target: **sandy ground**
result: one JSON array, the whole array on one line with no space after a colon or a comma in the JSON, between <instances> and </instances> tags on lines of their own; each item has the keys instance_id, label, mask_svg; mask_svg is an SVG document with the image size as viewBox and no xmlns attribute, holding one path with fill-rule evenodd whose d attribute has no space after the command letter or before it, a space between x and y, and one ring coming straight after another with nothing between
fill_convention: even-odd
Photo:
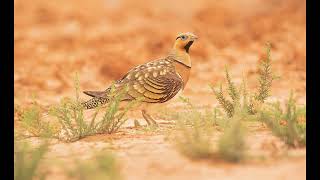
<instances>
[{"instance_id":1,"label":"sandy ground","mask_svg":"<svg viewBox=\"0 0 320 180\"><path fill-rule=\"evenodd\" d=\"M183 95L189 97L197 106L212 107L217 103L208 85L217 84L224 79L224 68L226 64L236 83L241 82L242 75L247 78L250 90L256 88L257 64L265 55L265 42L272 43L271 55L274 73L282 77L274 82L272 90L272 99L286 100L290 90L294 91L300 104L305 104L306 78L306 58L305 1L291 0L246 0L242 1L230 0L221 1L213 0L169 1L91 0L93 1L77 0L63 1L15 0L15 33L14 37L15 45L14 59L15 103L21 105L28 104L35 93L41 105L50 105L59 101L62 97L74 95L73 76L79 72L81 90L104 90L111 81L119 78L131 68L144 62L165 56L173 44L175 36L180 32L190 31L199 36L199 40L191 48L192 70L190 79ZM51 148L48 156L68 161L67 156L91 157L92 149L113 148L119 157L124 176L129 179L200 179L305 179L306 170L305 149L289 150L290 156L271 158L265 162L241 164L236 165L220 162L192 161L180 155L166 138L164 131L153 133L136 130L128 127L132 126L132 120L141 118L140 114L133 111L127 126L115 135L102 135L91 137L69 144L57 142ZM285 147L267 130L258 130L252 129L248 138L251 150L255 153L269 153L273 151L269 146L275 141L281 151ZM53 170L50 179L64 179ZM179 106L178 100L173 100L167 106ZM86 95L81 95L81 99L86 99Z\"/></svg>"}]
</instances>

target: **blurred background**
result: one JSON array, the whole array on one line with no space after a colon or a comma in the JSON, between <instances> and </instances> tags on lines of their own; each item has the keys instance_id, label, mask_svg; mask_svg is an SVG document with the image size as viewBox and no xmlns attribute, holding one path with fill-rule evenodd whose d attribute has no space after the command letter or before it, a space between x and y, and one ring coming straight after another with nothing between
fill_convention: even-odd
<instances>
[{"instance_id":1,"label":"blurred background","mask_svg":"<svg viewBox=\"0 0 320 180\"><path fill-rule=\"evenodd\" d=\"M271 56L275 73L282 77L274 83L272 94L279 98L286 96L291 88L296 92L300 101L305 101L306 79L306 15L305 0L188 0L164 0L154 1L132 0L56 0L52 1L34 0L14 0L14 25L14 63L15 101L24 101L29 99L32 94L37 94L42 103L47 104L58 101L62 96L73 95L73 77L75 73L79 72L81 90L104 90L111 81L119 78L133 67L142 63L165 56L172 46L177 33L189 31L199 36L199 40L191 48L190 53L193 63L191 78L185 90L185 95L196 101L211 104L215 99L208 85L210 83L216 84L224 79L224 66L229 66L229 71L236 81L240 81L243 75L247 77L251 87L256 86L257 62L265 56L265 44L269 41L272 45Z\"/></svg>"}]
</instances>

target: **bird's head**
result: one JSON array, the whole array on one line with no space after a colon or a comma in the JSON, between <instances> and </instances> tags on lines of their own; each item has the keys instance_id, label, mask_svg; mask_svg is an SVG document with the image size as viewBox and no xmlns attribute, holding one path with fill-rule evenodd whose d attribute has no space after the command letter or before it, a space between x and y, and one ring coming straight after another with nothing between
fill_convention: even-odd
<instances>
[{"instance_id":1,"label":"bird's head","mask_svg":"<svg viewBox=\"0 0 320 180\"><path fill-rule=\"evenodd\" d=\"M174 49L181 50L186 52L189 53L189 49L193 43L194 41L198 39L198 37L192 33L188 32L184 33L180 33L176 38L175 44L174 45Z\"/></svg>"}]
</instances>

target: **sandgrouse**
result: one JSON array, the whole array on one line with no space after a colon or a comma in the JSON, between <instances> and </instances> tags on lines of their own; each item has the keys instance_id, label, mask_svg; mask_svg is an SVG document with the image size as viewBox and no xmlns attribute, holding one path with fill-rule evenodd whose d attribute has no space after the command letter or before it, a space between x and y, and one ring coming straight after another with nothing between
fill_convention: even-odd
<instances>
[{"instance_id":1,"label":"sandgrouse","mask_svg":"<svg viewBox=\"0 0 320 180\"><path fill-rule=\"evenodd\" d=\"M142 102L147 103L163 103L173 98L179 91L184 89L188 81L191 68L191 60L189 54L189 50L191 46L197 38L193 33L188 32L186 33L182 33L177 36L173 47L169 54L164 58L152 61L138 66L132 69L128 72L120 79L115 82L114 86L117 92L118 91L127 86L128 90L121 101L132 101L142 96ZM82 104L85 109L91 109L103 104L107 104L110 99L111 86L104 91L84 91L85 94L94 97ZM156 124L152 117L142 108L142 114L147 123L150 125L151 123Z\"/></svg>"}]
</instances>

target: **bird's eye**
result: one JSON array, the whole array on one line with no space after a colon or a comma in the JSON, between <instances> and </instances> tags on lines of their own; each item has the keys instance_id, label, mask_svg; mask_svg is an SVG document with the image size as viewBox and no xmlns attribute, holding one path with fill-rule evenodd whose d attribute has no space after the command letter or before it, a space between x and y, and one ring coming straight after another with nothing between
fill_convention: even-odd
<instances>
[{"instance_id":1,"label":"bird's eye","mask_svg":"<svg viewBox=\"0 0 320 180\"><path fill-rule=\"evenodd\" d=\"M181 36L180 36L182 40L186 40L187 38L187 36L183 35Z\"/></svg>"}]
</instances>

